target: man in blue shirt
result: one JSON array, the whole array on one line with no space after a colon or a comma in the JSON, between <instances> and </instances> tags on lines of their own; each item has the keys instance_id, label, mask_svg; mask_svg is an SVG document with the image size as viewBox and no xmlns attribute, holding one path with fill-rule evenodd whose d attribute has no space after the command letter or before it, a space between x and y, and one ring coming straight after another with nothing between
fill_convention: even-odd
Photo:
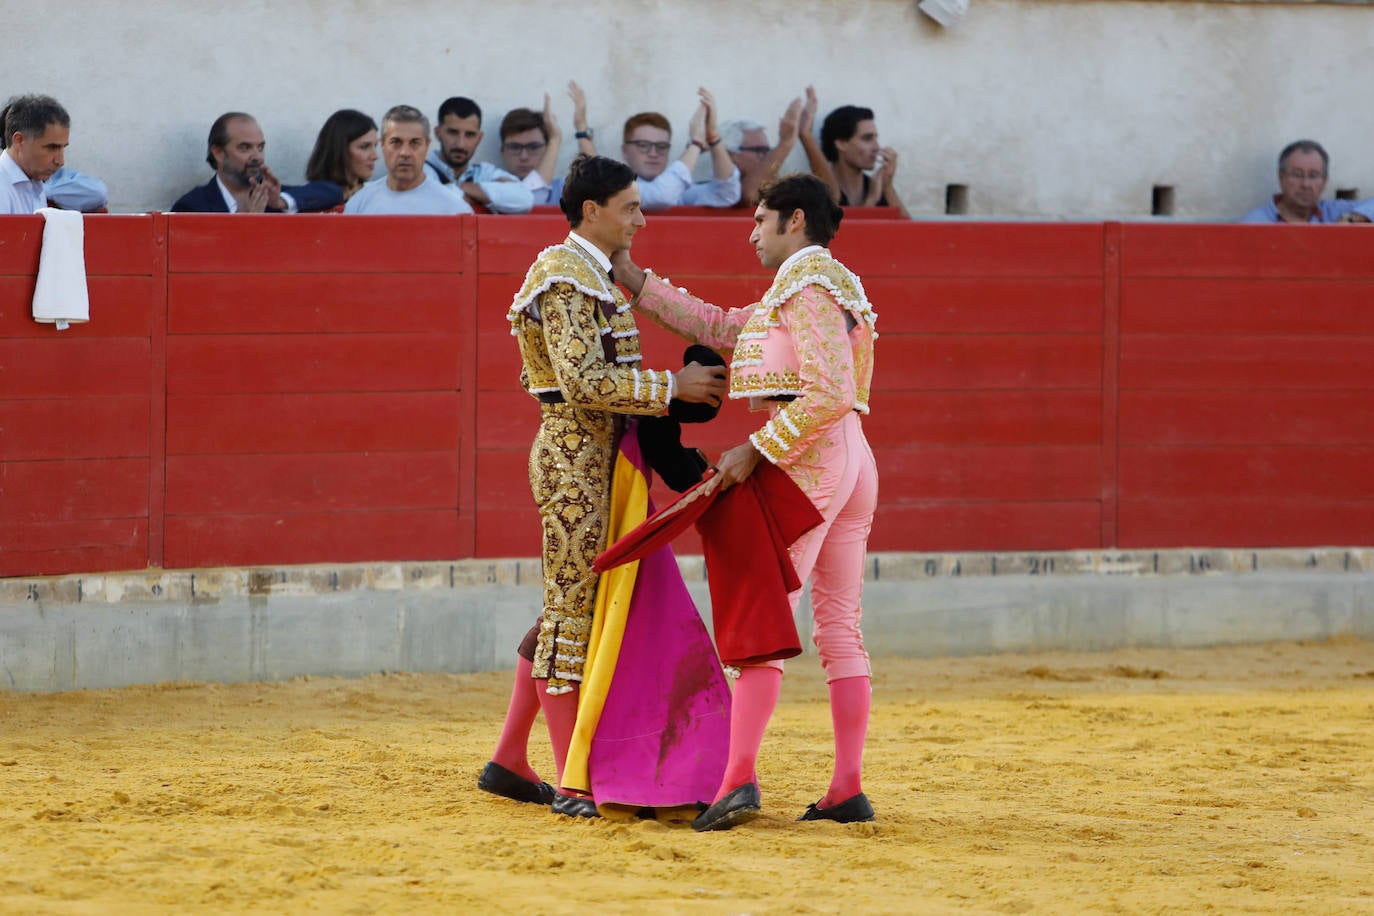
<instances>
[{"instance_id":1,"label":"man in blue shirt","mask_svg":"<svg viewBox=\"0 0 1374 916\"><path fill-rule=\"evenodd\" d=\"M451 97L440 106L434 133L437 144L430 152L425 162L427 168L441 183L451 183L460 190L470 204L483 206L493 213L528 213L534 204L532 190L514 175L490 163L475 163L472 158L484 135L481 129L482 113L477 103L467 97Z\"/></svg>"},{"instance_id":2,"label":"man in blue shirt","mask_svg":"<svg viewBox=\"0 0 1374 916\"><path fill-rule=\"evenodd\" d=\"M46 206L85 212L101 210L107 206L108 192L104 182L69 168L62 164L45 179L41 180L41 190L24 198L27 205L37 204L36 209ZM41 101L55 112L59 111L66 117L65 111L53 98L38 96L27 96L14 99L0 112L0 149L8 149L14 131L20 128L19 120L32 120L30 115L38 110L32 107L36 101ZM20 104L14 127L7 127L6 123L10 109L16 102ZM20 168L24 183L30 181L27 172ZM13 188L13 181L19 178L13 174L8 191ZM25 208L22 212L34 212ZM41 193L41 203L37 195ZM17 167L12 161L10 166Z\"/></svg>"},{"instance_id":3,"label":"man in blue shirt","mask_svg":"<svg viewBox=\"0 0 1374 916\"><path fill-rule=\"evenodd\" d=\"M1240 221L1244 223L1331 223L1335 222L1368 223L1374 218L1374 198L1361 201L1322 199L1329 172L1329 155L1320 144L1312 140L1298 140L1286 146L1279 156L1278 173L1280 192L1264 205L1249 212Z\"/></svg>"},{"instance_id":4,"label":"man in blue shirt","mask_svg":"<svg viewBox=\"0 0 1374 916\"><path fill-rule=\"evenodd\" d=\"M402 215L446 215L469 214L474 212L456 186L443 184L426 169L426 157L430 147L430 127L427 117L413 106L399 105L390 109L383 118L381 148L387 169L386 177L368 182L348 200L343 210L347 214Z\"/></svg>"}]
</instances>

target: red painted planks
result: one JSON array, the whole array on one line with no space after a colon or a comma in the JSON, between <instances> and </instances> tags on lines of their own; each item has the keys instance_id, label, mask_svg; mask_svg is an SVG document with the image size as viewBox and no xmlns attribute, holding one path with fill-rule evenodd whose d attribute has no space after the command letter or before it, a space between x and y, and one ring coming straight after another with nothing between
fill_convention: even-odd
<instances>
[{"instance_id":1,"label":"red painted planks","mask_svg":"<svg viewBox=\"0 0 1374 916\"><path fill-rule=\"evenodd\" d=\"M1100 449L1094 446L912 448L891 447L874 449L879 471L881 499L885 503L924 500L972 501L1059 500L1093 500L1099 496Z\"/></svg>"},{"instance_id":2,"label":"red painted planks","mask_svg":"<svg viewBox=\"0 0 1374 916\"><path fill-rule=\"evenodd\" d=\"M172 456L168 459L166 512L170 515L254 514L362 510L399 510L442 508L456 510L458 503L458 455L454 452L428 453L392 453L366 454L316 454Z\"/></svg>"},{"instance_id":3,"label":"red painted planks","mask_svg":"<svg viewBox=\"0 0 1374 916\"><path fill-rule=\"evenodd\" d=\"M920 389L941 390L1058 388L1098 388L1102 380L1102 340L1096 335L884 335L878 340L873 384L875 391Z\"/></svg>"},{"instance_id":4,"label":"red painted planks","mask_svg":"<svg viewBox=\"0 0 1374 916\"><path fill-rule=\"evenodd\" d=\"M1123 224L1123 277L1216 277L1313 279L1317 277L1374 279L1374 261L1370 259L1367 226L1330 226L1326 227L1249 225Z\"/></svg>"},{"instance_id":5,"label":"red painted planks","mask_svg":"<svg viewBox=\"0 0 1374 916\"><path fill-rule=\"evenodd\" d=\"M148 514L148 459L95 459L0 463L0 517L8 524L19 522L53 522L85 519L146 518Z\"/></svg>"},{"instance_id":6,"label":"red painted planks","mask_svg":"<svg viewBox=\"0 0 1374 916\"><path fill-rule=\"evenodd\" d=\"M1055 550L1088 549L1104 546L1100 544L1100 507L1096 501L1042 502L991 502L963 502L884 503L879 506L869 544L870 551L920 551Z\"/></svg>"},{"instance_id":7,"label":"red painted planks","mask_svg":"<svg viewBox=\"0 0 1374 916\"><path fill-rule=\"evenodd\" d=\"M866 281L881 276L904 277L1075 277L1100 279L1102 264L1102 226L1095 223L1071 224L912 222L889 223L868 222L851 225L843 223L831 248L837 256Z\"/></svg>"},{"instance_id":8,"label":"red painted planks","mask_svg":"<svg viewBox=\"0 0 1374 916\"><path fill-rule=\"evenodd\" d=\"M878 314L879 335L922 333L931 334L1009 333L1032 334L1061 333L1101 333L1102 280L1098 278L994 278L943 279L919 277L876 277L865 280L865 289Z\"/></svg>"},{"instance_id":9,"label":"red painted planks","mask_svg":"<svg viewBox=\"0 0 1374 916\"><path fill-rule=\"evenodd\" d=\"M0 389L7 399L77 398L102 398L147 395L150 366L150 347L148 339L71 337L43 339L0 339Z\"/></svg>"},{"instance_id":10,"label":"red painted planks","mask_svg":"<svg viewBox=\"0 0 1374 916\"><path fill-rule=\"evenodd\" d=\"M85 264L88 276L127 275L152 275L151 238L152 217L148 215L87 215L83 220ZM0 216L0 276L34 276L38 269L44 221L41 216Z\"/></svg>"},{"instance_id":11,"label":"red painted planks","mask_svg":"<svg viewBox=\"0 0 1374 916\"><path fill-rule=\"evenodd\" d=\"M0 277L0 338L17 337L71 340L88 338L147 337L151 332L150 308L154 295L153 278L126 276L122 277L89 277L88 284L90 322L69 325L67 329L59 331L50 323L40 323L32 320L32 303L35 279L22 277Z\"/></svg>"},{"instance_id":12,"label":"red painted planks","mask_svg":"<svg viewBox=\"0 0 1374 916\"><path fill-rule=\"evenodd\" d=\"M874 397L872 414L863 421L866 435L873 447L919 445L1100 445L1101 417L1101 393L1095 390L1073 391L1012 391L897 392L880 394Z\"/></svg>"},{"instance_id":13,"label":"red painted planks","mask_svg":"<svg viewBox=\"0 0 1374 916\"><path fill-rule=\"evenodd\" d=\"M393 333L458 332L459 302L453 278L424 273L380 273L370 274L174 274L168 277L169 334L305 333Z\"/></svg>"},{"instance_id":14,"label":"red painted planks","mask_svg":"<svg viewBox=\"0 0 1374 916\"><path fill-rule=\"evenodd\" d=\"M461 262L459 247L464 239L464 218L429 216L398 217L327 214L278 215L238 214L231 220L220 214L169 214L169 270L173 273L456 273Z\"/></svg>"},{"instance_id":15,"label":"red painted planks","mask_svg":"<svg viewBox=\"0 0 1374 916\"><path fill-rule=\"evenodd\" d=\"M1305 336L1310 335L1374 336L1374 310L1368 306L1374 298L1374 281L1357 280L1225 278L1137 278L1122 283L1122 330L1126 333Z\"/></svg>"},{"instance_id":16,"label":"red painted planks","mask_svg":"<svg viewBox=\"0 0 1374 916\"><path fill-rule=\"evenodd\" d=\"M149 402L145 397L134 397L90 399L0 400L0 460L41 460L98 458L147 457L149 449Z\"/></svg>"},{"instance_id":17,"label":"red painted planks","mask_svg":"<svg viewBox=\"0 0 1374 916\"><path fill-rule=\"evenodd\" d=\"M1337 389L1374 388L1374 378L1367 367L1374 364L1374 338L1312 337L1195 336L1185 335L1127 335L1121 341L1121 389Z\"/></svg>"},{"instance_id":18,"label":"red painted planks","mask_svg":"<svg viewBox=\"0 0 1374 916\"><path fill-rule=\"evenodd\" d=\"M477 515L475 541L477 557L484 558L519 557L539 557L541 553L541 532L538 514L530 500L527 506L514 506L507 509L495 509L479 510ZM536 607L531 616L538 612Z\"/></svg>"},{"instance_id":19,"label":"red painted planks","mask_svg":"<svg viewBox=\"0 0 1374 916\"><path fill-rule=\"evenodd\" d=\"M358 335L335 334L331 335L238 335L173 337L168 340L168 393L180 394L457 390L458 375L455 357L457 336L448 334L380 334Z\"/></svg>"},{"instance_id":20,"label":"red painted planks","mask_svg":"<svg viewBox=\"0 0 1374 916\"><path fill-rule=\"evenodd\" d=\"M403 511L283 513L223 516L168 516L165 566L174 568L380 561L413 561L452 559L458 556L458 513L450 509Z\"/></svg>"},{"instance_id":21,"label":"red painted planks","mask_svg":"<svg viewBox=\"0 0 1374 916\"><path fill-rule=\"evenodd\" d=\"M1176 448L1152 447L1123 449L1120 456L1120 494L1123 499L1252 499L1261 493L1288 502L1374 499L1374 477L1369 472L1374 463L1374 447L1245 446Z\"/></svg>"},{"instance_id":22,"label":"red painted planks","mask_svg":"<svg viewBox=\"0 0 1374 916\"><path fill-rule=\"evenodd\" d=\"M46 519L33 521L10 520L0 527L0 564L8 564L12 554L40 555L50 553L78 554L89 551L112 551L121 555L133 555L146 550L147 518L129 517L61 520ZM128 568L146 565L146 554L133 566L101 567L76 567L73 571ZM19 575L24 573L6 571L5 575Z\"/></svg>"},{"instance_id":23,"label":"red painted planks","mask_svg":"<svg viewBox=\"0 0 1374 916\"><path fill-rule=\"evenodd\" d=\"M167 400L168 419L167 446L168 454L319 452L404 452L458 450L460 422L457 397L453 392L397 392L393 393L349 393L209 395L170 395Z\"/></svg>"},{"instance_id":24,"label":"red painted planks","mask_svg":"<svg viewBox=\"0 0 1374 916\"><path fill-rule=\"evenodd\" d=\"M1216 546L1241 547L1294 547L1332 545L1368 545L1374 542L1374 500L1288 500L1277 494L1259 492L1247 498L1214 498L1196 492L1183 499L1167 500L1121 499L1120 547L1129 549Z\"/></svg>"},{"instance_id":25,"label":"red painted planks","mask_svg":"<svg viewBox=\"0 0 1374 916\"><path fill-rule=\"evenodd\" d=\"M1374 445L1374 399L1367 390L1286 391L1282 390L1181 390L1122 391L1120 414L1121 444L1130 445L1260 444Z\"/></svg>"},{"instance_id":26,"label":"red painted planks","mask_svg":"<svg viewBox=\"0 0 1374 916\"><path fill-rule=\"evenodd\" d=\"M51 575L98 571L147 569L147 519L106 519L101 520L44 522L5 526L0 532L0 577Z\"/></svg>"}]
</instances>

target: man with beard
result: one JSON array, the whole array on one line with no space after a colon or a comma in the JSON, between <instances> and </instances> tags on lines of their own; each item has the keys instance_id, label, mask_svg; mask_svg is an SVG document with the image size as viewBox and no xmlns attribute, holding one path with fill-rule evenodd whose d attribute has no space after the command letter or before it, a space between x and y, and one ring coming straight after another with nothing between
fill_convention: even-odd
<instances>
[{"instance_id":1,"label":"man with beard","mask_svg":"<svg viewBox=\"0 0 1374 916\"><path fill-rule=\"evenodd\" d=\"M342 204L342 191L333 182L316 182L295 186L284 186L265 163L265 139L258 122L250 115L240 112L228 112L216 119L209 132L206 161L215 171L215 176L206 184L193 189L178 199L172 208L173 212L229 213L291 213L327 210Z\"/></svg>"},{"instance_id":2,"label":"man with beard","mask_svg":"<svg viewBox=\"0 0 1374 916\"><path fill-rule=\"evenodd\" d=\"M468 214L473 212L461 193L449 185L444 185L427 173L425 162L430 145L428 120L416 107L399 105L389 109L382 121L381 145L388 175L365 185L350 198L344 208L345 214L402 215L447 215Z\"/></svg>"},{"instance_id":3,"label":"man with beard","mask_svg":"<svg viewBox=\"0 0 1374 916\"><path fill-rule=\"evenodd\" d=\"M528 213L533 205L533 195L530 189L514 175L490 163L473 161L473 155L483 139L481 108L472 100L465 97L451 97L440 106L434 133L438 143L429 154L424 164L440 182L453 185L460 190L470 205L484 207L492 213Z\"/></svg>"}]
</instances>

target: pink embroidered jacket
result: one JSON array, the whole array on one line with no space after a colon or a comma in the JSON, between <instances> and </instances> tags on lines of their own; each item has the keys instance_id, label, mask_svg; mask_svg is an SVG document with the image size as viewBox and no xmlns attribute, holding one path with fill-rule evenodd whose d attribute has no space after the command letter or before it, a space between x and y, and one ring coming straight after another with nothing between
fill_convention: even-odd
<instances>
[{"instance_id":1,"label":"pink embroidered jacket","mask_svg":"<svg viewBox=\"0 0 1374 916\"><path fill-rule=\"evenodd\" d=\"M772 417L749 438L757 450L775 464L790 465L809 449L826 429L853 409L867 414L872 375L876 317L859 279L825 249L815 245L797 252L781 266L772 286L758 304L728 311L702 301L650 273L633 305L657 323L684 337L722 351L733 350L730 397L748 398L756 409L774 401Z\"/></svg>"}]
</instances>

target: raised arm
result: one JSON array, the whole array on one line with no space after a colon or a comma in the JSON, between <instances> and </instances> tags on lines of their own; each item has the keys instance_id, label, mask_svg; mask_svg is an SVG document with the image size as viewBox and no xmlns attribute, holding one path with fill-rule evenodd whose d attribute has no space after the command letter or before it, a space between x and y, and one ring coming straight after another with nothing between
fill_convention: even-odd
<instances>
[{"instance_id":1,"label":"raised arm","mask_svg":"<svg viewBox=\"0 0 1374 916\"><path fill-rule=\"evenodd\" d=\"M536 169L546 185L551 185L561 148L562 133L556 117L553 112L549 94L545 92L544 107L542 114L547 140L545 150Z\"/></svg>"},{"instance_id":2,"label":"raised arm","mask_svg":"<svg viewBox=\"0 0 1374 916\"><path fill-rule=\"evenodd\" d=\"M756 207L759 197L758 190L763 182L777 175L783 163L796 145L803 103L800 97L791 102L779 122L778 142L761 161L760 166L742 179L741 200L747 207Z\"/></svg>"},{"instance_id":3,"label":"raised arm","mask_svg":"<svg viewBox=\"0 0 1374 916\"><path fill-rule=\"evenodd\" d=\"M812 172L826 184L831 193L832 200L838 203L840 198L840 188L829 161L825 158L814 131L815 118L818 108L818 99L813 86L807 86L806 91L806 99L801 114L799 126L799 138L807 157L808 165Z\"/></svg>"},{"instance_id":4,"label":"raised arm","mask_svg":"<svg viewBox=\"0 0 1374 916\"><path fill-rule=\"evenodd\" d=\"M656 323L694 343L700 343L720 351L733 351L740 332L753 313L754 306L727 310L705 302L634 264L627 252L618 252L611 258L617 281L635 295L633 304L639 313L647 316Z\"/></svg>"},{"instance_id":5,"label":"raised arm","mask_svg":"<svg viewBox=\"0 0 1374 916\"><path fill-rule=\"evenodd\" d=\"M574 107L573 124L579 152L590 156L598 155L590 131L587 118L587 106L585 92L575 81L570 81L568 85L569 96L573 99Z\"/></svg>"}]
</instances>

